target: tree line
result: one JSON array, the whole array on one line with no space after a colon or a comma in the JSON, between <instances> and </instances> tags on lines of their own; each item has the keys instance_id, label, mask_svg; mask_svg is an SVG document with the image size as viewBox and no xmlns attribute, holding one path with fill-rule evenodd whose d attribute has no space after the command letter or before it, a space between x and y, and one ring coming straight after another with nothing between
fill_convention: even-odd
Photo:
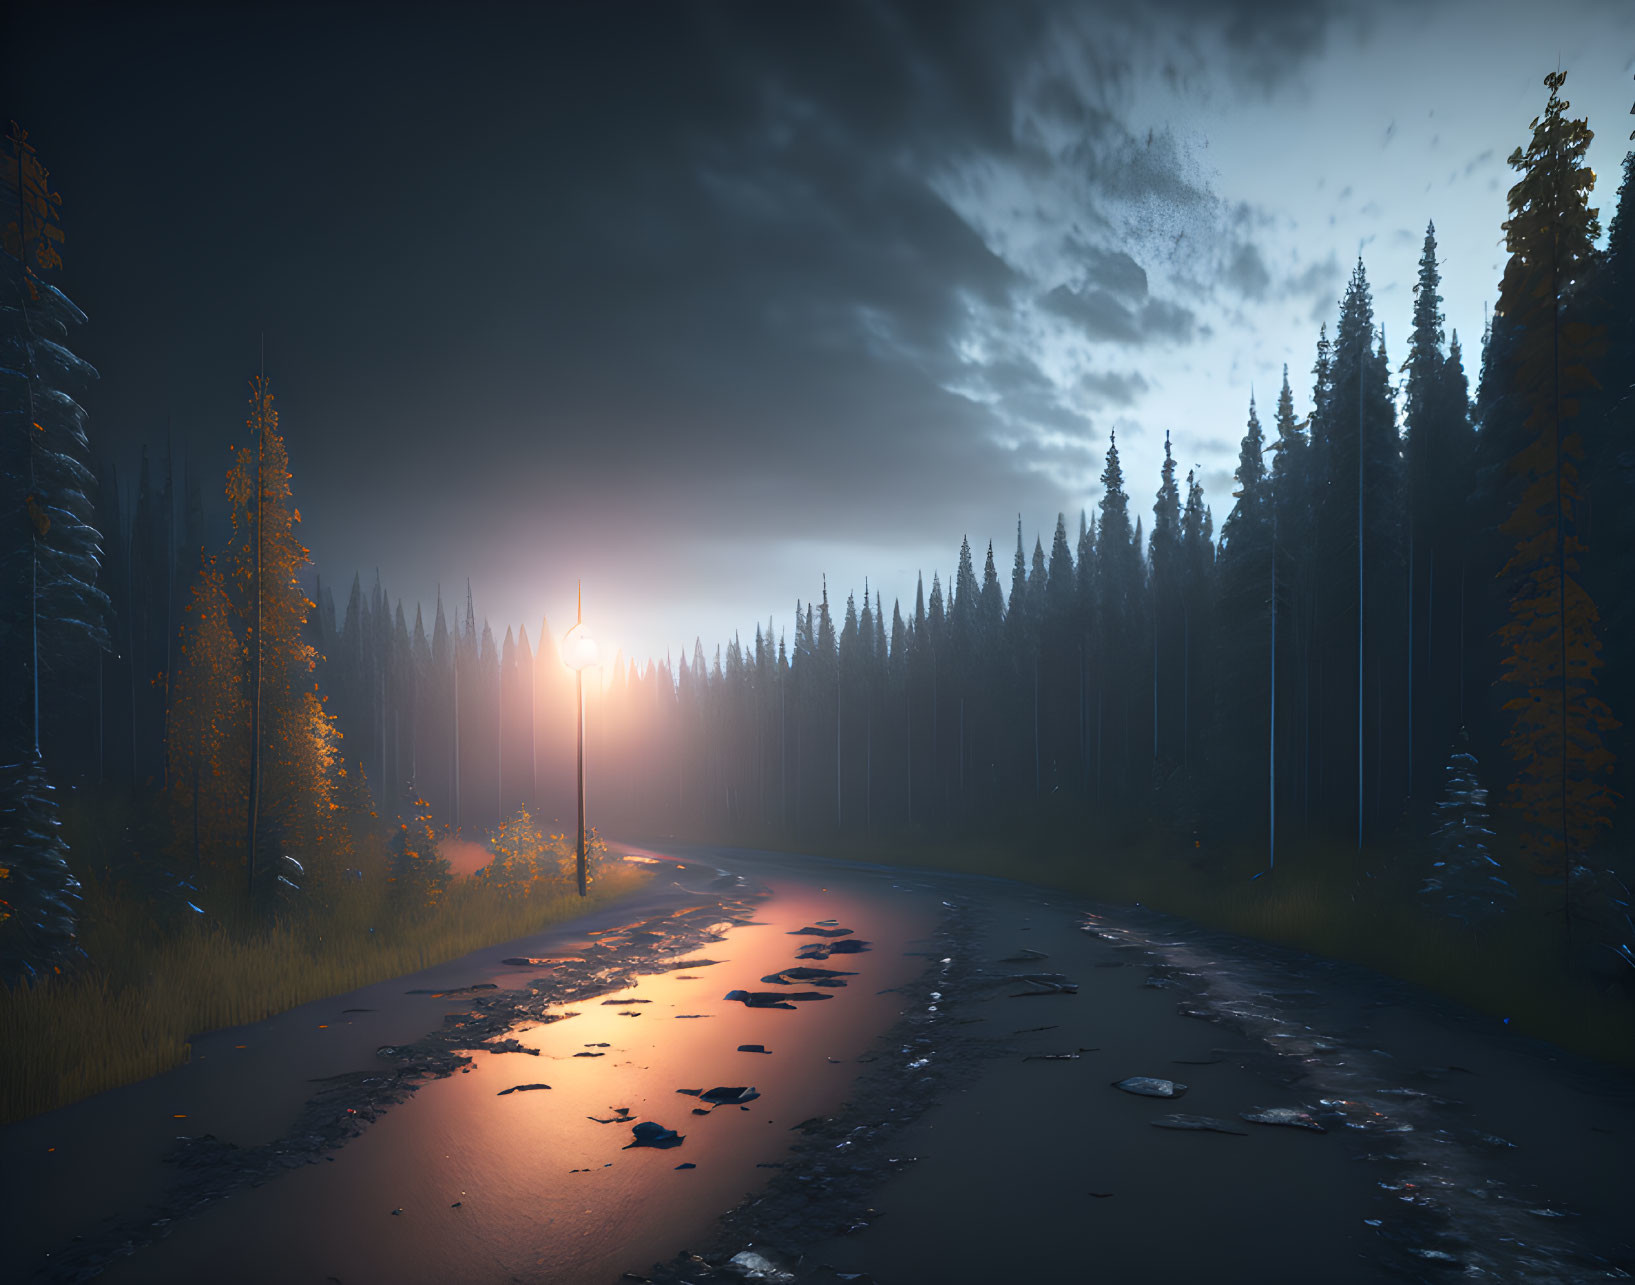
<instances>
[{"instance_id":1,"label":"tree line","mask_svg":"<svg viewBox=\"0 0 1635 1285\"><path fill-rule=\"evenodd\" d=\"M843 836L995 833L1053 818L1070 834L1162 831L1179 847L1259 846L1270 868L1280 852L1422 841L1445 803L1485 817L1486 780L1505 799L1504 822L1530 873L1552 888L1563 928L1589 903L1627 925L1627 827L1614 837L1615 804L1631 784L1614 710L1628 711L1635 639L1627 589L1635 569L1635 472L1629 468L1635 358L1629 158L1603 251L1586 157L1588 122L1570 117L1558 72L1526 146L1513 152L1504 276L1481 345L1475 397L1459 335L1445 331L1435 224L1426 226L1404 358L1391 358L1360 257L1329 328L1321 328L1302 412L1287 369L1267 419L1249 398L1230 508L1219 529L1196 475L1180 478L1168 437L1150 518L1132 495L1111 438L1096 509L1002 553L961 543L953 573L887 610L878 592L796 603L792 632L756 625L753 637L644 666L616 659L589 712L593 814L626 831L825 841ZM447 763L414 758L415 778L453 804L456 778L483 780L488 796L459 791L458 816L476 824L505 815L505 798L566 787L572 709L547 626L531 654L525 632L497 647L470 607L447 645L430 644L355 582L340 639L359 639L332 681L373 737L387 737L402 777L401 720L433 720ZM1472 848L1493 911L1507 900L1485 841ZM455 687L475 694L450 752ZM1437 887L1460 883L1439 867Z\"/></svg>"},{"instance_id":2,"label":"tree line","mask_svg":"<svg viewBox=\"0 0 1635 1285\"><path fill-rule=\"evenodd\" d=\"M953 571L887 611L878 592L795 603L794 627L644 665L616 656L588 693L592 816L604 829L818 842L859 836L997 834L1050 822L1060 834L1114 838L1156 831L1177 849L1263 848L1268 868L1285 852L1389 844L1429 832L1435 803L1457 804L1466 838L1483 824L1484 777L1531 872L1552 884L1566 929L1593 898L1614 903L1629 830L1614 808L1629 786L1631 756L1616 753L1635 674L1630 594L1635 557L1633 161L1627 156L1605 250L1598 250L1586 121L1570 118L1557 72L1527 144L1512 153L1506 266L1483 343L1474 398L1459 337L1444 332L1435 226L1425 234L1405 358L1392 361L1359 257L1330 330L1321 329L1302 411L1287 369L1266 422L1248 399L1231 504L1218 528L1198 478L1179 473L1168 438L1149 520L1110 438L1096 507L1002 553L962 541ZM252 384L251 430L225 487L232 526L218 552L191 469L176 500L168 449L163 483L142 472L129 516L95 495L81 416L59 385L89 376L63 343L78 310L40 279L56 241L25 214L8 234L6 482L18 498L45 494L27 468L60 470L50 530L20 501L3 554L11 600L0 645L47 710L46 757L30 752L31 701L7 700L7 799L39 799L55 736L63 775L161 794L170 823L167 860L238 878L262 848L325 852L326 878L345 871L348 825L373 810L389 823L495 833L517 814L571 818L574 696L549 623L495 632L466 599L451 613L439 593L431 622L355 576L339 613L330 582L307 599L287 463L265 381ZM50 449L22 429L43 412L58 437ZM34 660L33 638L59 638Z\"/></svg>"}]
</instances>

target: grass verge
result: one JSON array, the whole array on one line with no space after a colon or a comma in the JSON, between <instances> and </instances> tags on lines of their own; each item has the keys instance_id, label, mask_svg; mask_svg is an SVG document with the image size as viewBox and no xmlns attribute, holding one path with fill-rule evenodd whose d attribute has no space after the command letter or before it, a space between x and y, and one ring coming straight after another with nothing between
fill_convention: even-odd
<instances>
[{"instance_id":1,"label":"grass verge","mask_svg":"<svg viewBox=\"0 0 1635 1285\"><path fill-rule=\"evenodd\" d=\"M188 1059L192 1035L256 1021L307 1002L343 993L539 931L635 891L651 876L646 870L609 862L585 900L570 889L541 888L520 899L467 880L457 880L434 910L394 911L383 886L360 884L337 894L324 916L299 924L277 924L247 936L198 927L158 935L142 903L87 881L85 945L96 965L33 987L0 988L0 1124L24 1118L175 1067Z\"/></svg>"},{"instance_id":2,"label":"grass verge","mask_svg":"<svg viewBox=\"0 0 1635 1285\"><path fill-rule=\"evenodd\" d=\"M1265 865L1263 851L1179 855L1155 837L1087 846L1080 841L1033 837L939 841L919 839L798 843L761 836L734 840L755 846L849 859L1001 877L1115 903L1142 905L1227 931L1363 966L1419 986L1507 1023L1509 1028L1579 1054L1626 1067L1635 1067L1635 1003L1630 992L1569 962L1562 946L1561 920L1548 893L1531 889L1499 922L1476 932L1429 912L1414 895L1424 871L1398 849L1353 851L1343 847L1291 846L1272 877L1249 878Z\"/></svg>"}]
</instances>

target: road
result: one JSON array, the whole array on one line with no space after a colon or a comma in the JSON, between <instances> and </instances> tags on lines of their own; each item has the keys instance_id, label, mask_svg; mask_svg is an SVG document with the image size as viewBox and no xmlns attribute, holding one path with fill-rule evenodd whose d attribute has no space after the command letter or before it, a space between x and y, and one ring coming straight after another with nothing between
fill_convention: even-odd
<instances>
[{"instance_id":1,"label":"road","mask_svg":"<svg viewBox=\"0 0 1635 1285\"><path fill-rule=\"evenodd\" d=\"M670 846L641 852L661 873L638 900L530 939L195 1042L191 1065L0 1132L0 1167L41 1177L6 1205L7 1242L38 1281L611 1282L627 1272L656 1279L728 1279L708 1266L751 1245L809 1279L820 1263L889 1283L1055 1279L1089 1270L1110 1281L1604 1280L1632 1270L1627 1194L1635 1188L1635 1097L1628 1077L1511 1036L1499 1026L1372 975L1129 909L1102 908L1017 884L760 853ZM462 1054L400 1102L360 1099L351 1140L311 1134L311 1095L380 1075L383 1048L400 1067L427 1067L479 1016L478 1049L513 1038L512 1052ZM1113 1085L1135 1075L1186 1084L1178 1100L1137 1095ZM1266 1108L1302 1112L1324 1131L1243 1120ZM671 1147L629 1147L643 1121L682 1135ZM724 997L733 990L813 996L766 1008ZM720 1106L680 1090L754 1089ZM441 1040L436 1055L404 1051L428 1031ZM1233 1133L1167 1128L1200 1116ZM868 946L811 958L848 939ZM673 1263L684 1246L709 1260ZM783 975L792 966L841 974Z\"/></svg>"}]
</instances>

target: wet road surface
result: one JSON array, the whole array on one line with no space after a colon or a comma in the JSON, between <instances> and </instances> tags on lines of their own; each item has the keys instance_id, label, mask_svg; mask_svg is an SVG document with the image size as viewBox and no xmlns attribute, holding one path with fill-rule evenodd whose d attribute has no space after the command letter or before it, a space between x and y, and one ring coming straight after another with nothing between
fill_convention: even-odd
<instances>
[{"instance_id":1,"label":"wet road surface","mask_svg":"<svg viewBox=\"0 0 1635 1285\"><path fill-rule=\"evenodd\" d=\"M678 849L640 905L199 1042L192 1066L0 1132L0 1166L36 1165L53 1139L40 1186L6 1207L7 1238L39 1280L61 1279L64 1243L136 1213L169 1179L160 1144L187 1128L246 1143L277 1135L320 1075L369 1067L376 1046L415 1038L462 1008L447 988L486 983L514 989L538 971L499 964L504 955L617 955L617 944L709 902L720 869L743 872L758 898L723 911L712 940L611 992L573 1000L510 1032L527 1053L474 1053L466 1071L431 1081L328 1157L211 1204L99 1276L104 1281L611 1281L695 1248L717 1262L752 1241L805 1276L819 1262L888 1282L1052 1279L1086 1272L1114 1281L1593 1280L1630 1271L1628 1196L1635 1187L1635 1115L1629 1078L1525 1041L1384 979L1132 910L1106 911L1019 885L739 851ZM1184 1083L1180 1098L1143 1097L1112 1086L1133 1075ZM684 1135L678 1147L625 1149L642 1120ZM716 1105L677 1090L753 1087L757 1095ZM723 998L733 991L810 995L779 1008ZM1262 1108L1324 1130L1248 1122ZM1203 1119L1228 1132L1167 1127Z\"/></svg>"}]
</instances>

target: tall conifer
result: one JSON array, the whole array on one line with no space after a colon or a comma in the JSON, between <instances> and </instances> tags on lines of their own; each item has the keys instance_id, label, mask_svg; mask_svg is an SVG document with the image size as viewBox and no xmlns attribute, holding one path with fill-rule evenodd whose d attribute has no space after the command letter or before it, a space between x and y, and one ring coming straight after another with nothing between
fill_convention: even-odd
<instances>
[{"instance_id":1,"label":"tall conifer","mask_svg":"<svg viewBox=\"0 0 1635 1285\"><path fill-rule=\"evenodd\" d=\"M1508 257L1496 310L1516 336L1506 372L1508 386L1525 412L1529 441L1508 465L1524 491L1503 529L1516 543L1504 573L1515 586L1501 635L1505 648L1503 679L1513 693L1503 708L1513 717L1506 743L1519 767L1509 793L1525 824L1525 848L1539 868L1562 879L1564 913L1571 932L1573 870L1599 831L1608 826L1615 801L1610 782L1613 760L1604 737L1617 724L1594 690L1601 659L1596 607L1582 581L1581 562L1586 549L1578 516L1582 438L1576 427L1580 397L1594 385L1588 366L1598 355L1603 337L1584 318L1579 289L1594 267L1597 218L1587 199L1594 180L1583 160L1592 136L1584 121L1567 118L1568 102L1559 95L1566 73L1554 72L1544 78L1550 96L1526 149L1516 148L1508 163L1522 175L1507 198L1511 216L1505 223Z\"/></svg>"}]
</instances>

